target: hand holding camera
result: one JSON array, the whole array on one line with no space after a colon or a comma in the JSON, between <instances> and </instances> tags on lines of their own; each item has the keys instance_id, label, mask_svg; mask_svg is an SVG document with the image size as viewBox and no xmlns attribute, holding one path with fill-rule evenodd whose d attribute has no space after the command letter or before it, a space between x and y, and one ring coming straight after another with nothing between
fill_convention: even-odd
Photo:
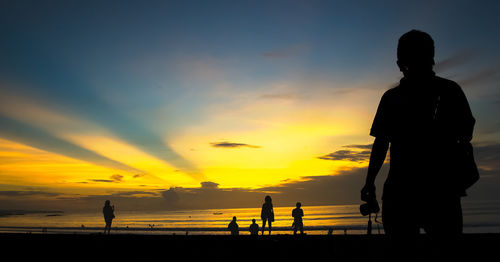
<instances>
[{"instance_id":1,"label":"hand holding camera","mask_svg":"<svg viewBox=\"0 0 500 262\"><path fill-rule=\"evenodd\" d=\"M369 215L369 214L373 213L377 213L381 210L380 209L378 202L376 198L375 189L375 185L373 184L366 184L361 191L361 200L367 202L365 203L360 205L360 211L363 216Z\"/></svg>"}]
</instances>

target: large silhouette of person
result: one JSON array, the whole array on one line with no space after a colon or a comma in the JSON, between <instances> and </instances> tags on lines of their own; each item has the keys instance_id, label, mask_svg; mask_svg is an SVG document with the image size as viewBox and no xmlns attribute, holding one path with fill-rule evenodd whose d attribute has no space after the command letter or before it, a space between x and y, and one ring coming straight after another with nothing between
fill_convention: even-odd
<instances>
[{"instance_id":1,"label":"large silhouette of person","mask_svg":"<svg viewBox=\"0 0 500 262\"><path fill-rule=\"evenodd\" d=\"M262 229L262 235L264 235L264 234L266 222L267 220L269 226L268 230L270 236L271 233L272 227L272 222L274 222L274 214L272 200L270 196L269 195L265 197L265 201L263 205L262 204L261 214L261 218L263 222Z\"/></svg>"},{"instance_id":2,"label":"large silhouette of person","mask_svg":"<svg viewBox=\"0 0 500 262\"><path fill-rule=\"evenodd\" d=\"M104 205L103 210L104 219L106 224L104 230L104 234L106 234L106 230L109 235L110 233L112 223L112 221L115 217L114 212L114 204L112 207L110 204L110 200L106 200Z\"/></svg>"},{"instance_id":3,"label":"large silhouette of person","mask_svg":"<svg viewBox=\"0 0 500 262\"><path fill-rule=\"evenodd\" d=\"M462 232L463 223L460 197L465 195L465 191L456 175L457 158L456 153L461 146L470 145L475 121L466 98L460 86L455 82L436 76L433 70L434 62L434 42L430 35L422 31L412 30L402 35L399 40L397 50L397 64L403 75L399 85L385 92L381 99L369 134L375 138L371 153L366 182L361 191L361 199L366 201L375 197L375 178L384 162L390 144L390 170L384 185L382 199L382 218L385 232L396 245L405 245L394 249L412 255L407 250L419 233L422 227L434 241L444 245L452 243Z\"/></svg>"}]
</instances>

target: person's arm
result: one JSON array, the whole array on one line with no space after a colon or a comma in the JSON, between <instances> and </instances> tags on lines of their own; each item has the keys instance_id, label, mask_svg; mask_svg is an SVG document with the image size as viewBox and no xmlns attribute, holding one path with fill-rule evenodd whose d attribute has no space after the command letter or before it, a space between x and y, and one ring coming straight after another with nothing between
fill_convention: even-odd
<instances>
[{"instance_id":1,"label":"person's arm","mask_svg":"<svg viewBox=\"0 0 500 262\"><path fill-rule=\"evenodd\" d=\"M383 164L384 163L389 146L389 140L384 137L376 137L372 148L368 170L366 178L365 185L361 191L361 199L364 201L375 195L375 179Z\"/></svg>"}]
</instances>

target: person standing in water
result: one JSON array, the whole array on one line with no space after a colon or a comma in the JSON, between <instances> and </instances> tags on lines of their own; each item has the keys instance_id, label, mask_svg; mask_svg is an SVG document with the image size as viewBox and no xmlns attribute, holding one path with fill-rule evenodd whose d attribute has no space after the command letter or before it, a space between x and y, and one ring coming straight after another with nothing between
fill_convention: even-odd
<instances>
[{"instance_id":1,"label":"person standing in water","mask_svg":"<svg viewBox=\"0 0 500 262\"><path fill-rule=\"evenodd\" d=\"M274 222L274 214L272 200L270 196L269 195L265 197L265 201L262 207L261 214L261 218L263 222L262 229L262 235L264 234L266 222L267 221L269 225L269 235L271 234L272 226L272 222Z\"/></svg>"},{"instance_id":2,"label":"person standing in water","mask_svg":"<svg viewBox=\"0 0 500 262\"><path fill-rule=\"evenodd\" d=\"M304 215L303 211L301 208L301 203L299 202L296 203L296 208L292 211L292 215L294 219L293 227L294 231L294 235L296 235L297 231L300 230L300 232L301 236L304 232L303 231L303 222L302 218Z\"/></svg>"},{"instance_id":3,"label":"person standing in water","mask_svg":"<svg viewBox=\"0 0 500 262\"><path fill-rule=\"evenodd\" d=\"M229 231L230 229L231 235L235 236L239 235L239 227L236 221L237 220L236 216L233 216L233 218L231 222L229 223L228 227Z\"/></svg>"},{"instance_id":4,"label":"person standing in water","mask_svg":"<svg viewBox=\"0 0 500 262\"><path fill-rule=\"evenodd\" d=\"M112 207L110 204L110 200L106 200L104 205L103 210L104 219L106 224L104 230L104 234L106 234L106 230L107 231L109 235L110 233L112 223L112 221L115 217L114 212L114 204Z\"/></svg>"}]
</instances>

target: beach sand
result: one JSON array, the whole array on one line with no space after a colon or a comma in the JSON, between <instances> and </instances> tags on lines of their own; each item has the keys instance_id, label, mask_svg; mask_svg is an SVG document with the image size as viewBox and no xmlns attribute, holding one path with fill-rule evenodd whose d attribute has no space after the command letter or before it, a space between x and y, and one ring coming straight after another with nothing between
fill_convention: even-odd
<instances>
[{"instance_id":1,"label":"beach sand","mask_svg":"<svg viewBox=\"0 0 500 262\"><path fill-rule=\"evenodd\" d=\"M260 236L254 237L250 236L208 235L132 235L117 234L113 235L89 234L33 234L5 233L0 235L3 254L12 259L18 258L22 261L32 260L43 261L154 261L162 260L169 261L318 261L385 261L388 250L388 241L384 235L374 235L370 236L362 235L306 235L302 236L284 235ZM463 261L485 261L489 257L488 261L496 261L498 247L500 243L500 234L466 234L456 250ZM425 235L420 238L416 248L419 261L429 261L426 252L427 241ZM404 259L399 261L408 261Z\"/></svg>"}]
</instances>

